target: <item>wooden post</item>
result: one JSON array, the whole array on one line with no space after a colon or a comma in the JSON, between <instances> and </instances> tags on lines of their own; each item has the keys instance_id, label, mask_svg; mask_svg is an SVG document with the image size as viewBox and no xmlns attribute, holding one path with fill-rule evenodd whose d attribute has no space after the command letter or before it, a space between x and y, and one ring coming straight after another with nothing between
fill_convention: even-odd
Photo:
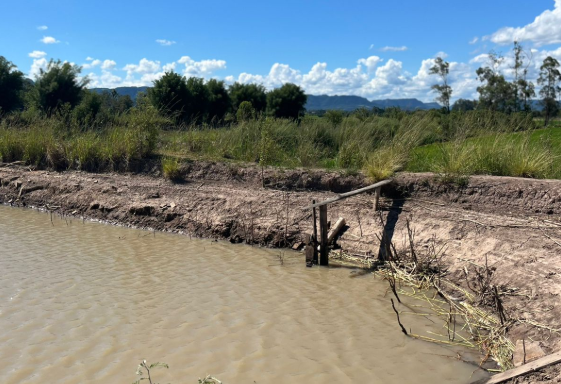
<instances>
[{"instance_id":1,"label":"wooden post","mask_svg":"<svg viewBox=\"0 0 561 384\"><path fill-rule=\"evenodd\" d=\"M313 260L313 264L318 264L318 250L317 252L318 242L317 224L316 215L316 208L314 207L311 209L313 210L312 214L313 218L313 238L311 243L314 249ZM317 200L312 200L312 205L314 205L316 201Z\"/></svg>"},{"instance_id":2,"label":"wooden post","mask_svg":"<svg viewBox=\"0 0 561 384\"><path fill-rule=\"evenodd\" d=\"M378 211L379 205L379 201L380 197L381 187L377 187L375 190L374 205L374 207L373 207L375 211Z\"/></svg>"},{"instance_id":3,"label":"wooden post","mask_svg":"<svg viewBox=\"0 0 561 384\"><path fill-rule=\"evenodd\" d=\"M327 205L323 205L319 207L319 216L321 237L320 252L320 265L324 266L328 266L328 244L327 237L328 239L327 216Z\"/></svg>"}]
</instances>

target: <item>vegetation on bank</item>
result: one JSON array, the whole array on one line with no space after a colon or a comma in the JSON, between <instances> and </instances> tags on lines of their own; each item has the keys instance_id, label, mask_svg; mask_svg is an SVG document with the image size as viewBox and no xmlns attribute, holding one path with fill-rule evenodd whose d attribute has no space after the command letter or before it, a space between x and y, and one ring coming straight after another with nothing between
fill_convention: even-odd
<instances>
[{"instance_id":1,"label":"vegetation on bank","mask_svg":"<svg viewBox=\"0 0 561 384\"><path fill-rule=\"evenodd\" d=\"M432 87L444 108L438 110L407 112L394 108L368 110L364 107L351 113L328 111L322 116L305 115L306 96L300 87L290 83L268 92L262 85L236 83L228 87L222 81L187 78L169 71L134 102L113 92L100 94L86 90L88 79L80 77L81 68L61 61L51 61L33 82L25 80L22 73L4 58L0 56L0 162L23 161L27 164L58 169L77 169L90 171L128 170L130 162L155 155L162 157L162 174L171 180L179 179L182 159L193 159L248 162L266 166L328 168L354 172L362 170L373 180L388 178L398 171L433 171L450 180L462 180L470 174L485 174L545 178L561 178L558 168L561 139L556 123L561 78L558 61L550 57L545 59L537 82L541 87L543 119L536 119L536 112L530 109L531 97L535 96L534 85L527 78L524 50L515 42L516 75L513 82L507 82L499 70L502 58L494 53L489 55L490 65L478 69L480 99L476 101L459 100L451 106L452 89L448 81L450 65L439 57L430 71L441 82ZM545 124L551 128L537 130Z\"/></svg>"}]
</instances>

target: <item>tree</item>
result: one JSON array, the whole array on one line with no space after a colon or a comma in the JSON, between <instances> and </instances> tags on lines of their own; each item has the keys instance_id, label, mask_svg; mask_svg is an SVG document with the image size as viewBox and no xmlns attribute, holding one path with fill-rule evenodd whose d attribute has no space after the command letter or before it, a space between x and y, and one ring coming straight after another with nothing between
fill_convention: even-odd
<instances>
[{"instance_id":1,"label":"tree","mask_svg":"<svg viewBox=\"0 0 561 384\"><path fill-rule=\"evenodd\" d=\"M343 121L344 115L343 111L339 110L329 110L325 112L325 117L333 126L337 126L340 125Z\"/></svg>"},{"instance_id":2,"label":"tree","mask_svg":"<svg viewBox=\"0 0 561 384\"><path fill-rule=\"evenodd\" d=\"M542 86L542 88L539 93L542 98L541 102L545 119L545 125L547 126L551 117L554 117L559 111L559 105L557 98L561 91L559 84L561 81L561 74L559 70L560 62L549 55L543 62L542 66L540 68L540 75L537 82Z\"/></svg>"},{"instance_id":3,"label":"tree","mask_svg":"<svg viewBox=\"0 0 561 384\"><path fill-rule=\"evenodd\" d=\"M461 111L463 112L468 111L475 110L477 103L475 100L462 99L458 99L453 105L452 107L452 111Z\"/></svg>"},{"instance_id":4,"label":"tree","mask_svg":"<svg viewBox=\"0 0 561 384\"><path fill-rule=\"evenodd\" d=\"M10 112L21 107L22 105L22 93L24 86L24 79L22 71L17 70L15 65L4 57L0 55L0 114Z\"/></svg>"},{"instance_id":5,"label":"tree","mask_svg":"<svg viewBox=\"0 0 561 384\"><path fill-rule=\"evenodd\" d=\"M286 83L281 87L270 91L267 95L267 110L268 114L274 117L279 118L298 119L305 111L305 105L307 100L307 96L299 86L291 83Z\"/></svg>"},{"instance_id":6,"label":"tree","mask_svg":"<svg viewBox=\"0 0 561 384\"><path fill-rule=\"evenodd\" d=\"M182 120L186 118L188 114L188 104L191 96L184 77L172 71L173 72L166 72L160 79L153 81L153 87L148 89L148 96L153 106L165 115L174 117Z\"/></svg>"},{"instance_id":7,"label":"tree","mask_svg":"<svg viewBox=\"0 0 561 384\"><path fill-rule=\"evenodd\" d=\"M527 81L527 74L531 59L527 54L519 43L515 40L514 45L514 58L515 60L513 69L514 73L515 99L515 111L519 111L521 106L525 112L531 111L531 107L529 101L535 94L534 83ZM526 64L524 59L529 60Z\"/></svg>"},{"instance_id":8,"label":"tree","mask_svg":"<svg viewBox=\"0 0 561 384\"><path fill-rule=\"evenodd\" d=\"M246 122L255 118L256 113L255 110L252 105L251 102L247 101L243 101L239 106L239 107L236 113L236 118L238 122Z\"/></svg>"},{"instance_id":9,"label":"tree","mask_svg":"<svg viewBox=\"0 0 561 384\"><path fill-rule=\"evenodd\" d=\"M57 111L66 104L73 108L80 103L85 88L89 81L87 78L79 78L81 67L65 62L51 60L48 64L47 70L41 69L34 86L30 96L32 103L49 115Z\"/></svg>"},{"instance_id":10,"label":"tree","mask_svg":"<svg viewBox=\"0 0 561 384\"><path fill-rule=\"evenodd\" d=\"M494 111L499 111L509 113L515 111L516 97L516 88L514 84L507 82L502 74L500 73L499 68L503 61L503 57L491 51L488 56L490 61L490 66L478 68L476 72L479 79L483 84L476 89L480 95L478 107L482 109L488 109Z\"/></svg>"},{"instance_id":11,"label":"tree","mask_svg":"<svg viewBox=\"0 0 561 384\"><path fill-rule=\"evenodd\" d=\"M448 84L449 67L449 63L445 61L440 57L435 58L435 64L430 68L429 73L432 75L437 75L442 79L442 84L435 84L430 88L435 91L440 95L436 99L436 101L441 103L449 114L450 110L450 101L452 93L452 88Z\"/></svg>"},{"instance_id":12,"label":"tree","mask_svg":"<svg viewBox=\"0 0 561 384\"><path fill-rule=\"evenodd\" d=\"M192 123L200 124L206 120L209 103L209 92L204 83L204 79L202 78L191 77L187 81L187 88L190 94L189 101L187 105L188 117Z\"/></svg>"},{"instance_id":13,"label":"tree","mask_svg":"<svg viewBox=\"0 0 561 384\"><path fill-rule=\"evenodd\" d=\"M229 87L229 94L233 111L236 112L242 102L246 101L250 102L254 109L258 112L264 112L267 106L267 99L265 89L262 85L250 84L242 84L237 82Z\"/></svg>"},{"instance_id":14,"label":"tree","mask_svg":"<svg viewBox=\"0 0 561 384\"><path fill-rule=\"evenodd\" d=\"M83 125L89 125L95 122L95 120L102 108L103 102L103 97L99 94L97 92L85 90L82 99L80 103L74 110L74 115L79 123Z\"/></svg>"},{"instance_id":15,"label":"tree","mask_svg":"<svg viewBox=\"0 0 561 384\"><path fill-rule=\"evenodd\" d=\"M208 109L207 107L208 120L209 122L216 121L221 121L229 110L231 105L230 97L225 86L224 81L219 81L215 79L210 79L206 84L207 91L208 95Z\"/></svg>"},{"instance_id":16,"label":"tree","mask_svg":"<svg viewBox=\"0 0 561 384\"><path fill-rule=\"evenodd\" d=\"M103 109L112 115L117 115L122 114L134 107L134 103L130 95L119 95L114 89L110 91L112 92L107 91L101 92L102 104Z\"/></svg>"}]
</instances>

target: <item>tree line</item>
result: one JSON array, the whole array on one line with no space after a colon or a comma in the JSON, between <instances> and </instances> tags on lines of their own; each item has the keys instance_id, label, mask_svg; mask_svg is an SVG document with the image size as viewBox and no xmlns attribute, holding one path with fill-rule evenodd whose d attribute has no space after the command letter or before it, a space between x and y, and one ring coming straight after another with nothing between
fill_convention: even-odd
<instances>
[{"instance_id":1,"label":"tree line","mask_svg":"<svg viewBox=\"0 0 561 384\"><path fill-rule=\"evenodd\" d=\"M137 105L150 105L177 124L206 124L214 126L253 119L261 115L279 118L298 119L304 114L307 97L302 89L295 84L287 83L279 88L267 91L263 85L237 83L227 86L224 81L213 79L207 81L197 77L186 78L172 71L166 73L152 85L145 94L139 94L136 101ZM113 116L124 113L135 105L130 96L120 96L114 91L100 94L86 89L89 79L80 76L81 67L65 62L51 60L45 69L41 69L34 82L25 78L22 72L4 57L0 55L0 116L15 111L26 110L50 115L64 111L70 112L82 125L108 120ZM443 107L444 113L479 109L508 113L532 111L532 101L536 94L536 85L528 79L528 70L533 57L516 41L513 48L514 58L512 81L507 81L501 69L505 57L492 51L488 54L488 64L477 69L476 74L481 84L477 89L479 100L459 99L451 106L453 90L449 83L450 63L438 56L429 72L441 80L431 88L439 95L436 99ZM545 125L561 111L558 99L561 94L561 75L559 61L549 55L542 63L537 82ZM359 110L354 113L357 117L374 113L379 114L384 111L367 111ZM336 120L342 117L333 110L329 117ZM391 109L383 115L400 113Z\"/></svg>"},{"instance_id":2,"label":"tree line","mask_svg":"<svg viewBox=\"0 0 561 384\"><path fill-rule=\"evenodd\" d=\"M488 54L488 65L481 67L476 70L477 77L481 84L477 89L479 100L458 99L451 108L450 103L453 91L448 81L450 69L450 64L440 57L436 57L434 65L430 69L429 73L440 77L440 83L433 85L431 89L438 94L436 101L443 105L444 110L448 113L452 110L463 111L478 109L482 109L506 113L523 112L532 112L532 98L536 96L534 83L528 80L528 69L531 64L532 56L515 40L513 49L514 57L514 63L511 68L514 75L512 81L507 81L500 68L504 61L504 57L493 51ZM548 55L541 64L537 84L541 87L539 95L546 126L551 119L559 114L560 106L558 99L561 95L561 79L560 64L558 60Z\"/></svg>"},{"instance_id":3,"label":"tree line","mask_svg":"<svg viewBox=\"0 0 561 384\"><path fill-rule=\"evenodd\" d=\"M304 114L307 97L302 89L295 84L287 83L268 92L263 85L235 83L227 87L224 81L214 79L206 80L194 77L186 78L172 71L166 73L149 88L146 94L140 94L137 98L137 104L153 106L161 113L179 124L205 124L218 125L227 122L251 119L261 114L278 118L298 119ZM115 91L100 93L87 90L89 79L80 77L81 67L65 62L51 60L45 69L41 69L34 82L25 78L23 73L4 57L0 55L0 115L24 109L38 111L49 116L62 110L69 110L79 119L87 122L97 119L104 114L114 114L123 113L135 105L129 96L120 96Z\"/></svg>"}]
</instances>

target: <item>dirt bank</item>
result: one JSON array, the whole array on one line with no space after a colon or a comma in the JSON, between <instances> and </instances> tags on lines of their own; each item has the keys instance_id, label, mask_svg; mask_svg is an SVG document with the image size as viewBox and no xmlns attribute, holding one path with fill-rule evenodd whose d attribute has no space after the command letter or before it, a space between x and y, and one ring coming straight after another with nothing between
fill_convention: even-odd
<instances>
[{"instance_id":1,"label":"dirt bank","mask_svg":"<svg viewBox=\"0 0 561 384\"><path fill-rule=\"evenodd\" d=\"M311 212L303 210L313 199L320 200L366 185L367 181L360 175L343 175L328 172L265 170L266 188L262 188L261 169L213 163L192 163L183 168L184 180L181 184L159 178L156 165L143 174L102 174L75 172L34 171L20 166L0 165L0 203L53 209L58 213L159 230L182 232L195 236L226 239L236 243L245 241L266 246L292 246L300 242L304 233L311 233ZM393 234L394 242L400 245L403 238L405 217L410 217L416 233L416 241L420 247L427 246L433 237L437 243L446 245L446 261L449 277L460 284L465 282L464 267L473 263L481 265L487 263L493 270L494 282L510 292L503 300L509 316L560 328L561 308L558 303L561 289L561 181L476 176L463 186L444 184L430 174L404 174L397 177L392 185L384 190L381 202L382 212L387 219L386 230ZM329 220L333 222L343 216L349 226L337 242L347 254L377 256L379 244L376 236L381 230L379 217L372 207L372 195L360 195L329 207ZM550 329L518 325L509 331L512 342L521 339L538 341L546 353L561 350L561 337Z\"/></svg>"}]
</instances>

